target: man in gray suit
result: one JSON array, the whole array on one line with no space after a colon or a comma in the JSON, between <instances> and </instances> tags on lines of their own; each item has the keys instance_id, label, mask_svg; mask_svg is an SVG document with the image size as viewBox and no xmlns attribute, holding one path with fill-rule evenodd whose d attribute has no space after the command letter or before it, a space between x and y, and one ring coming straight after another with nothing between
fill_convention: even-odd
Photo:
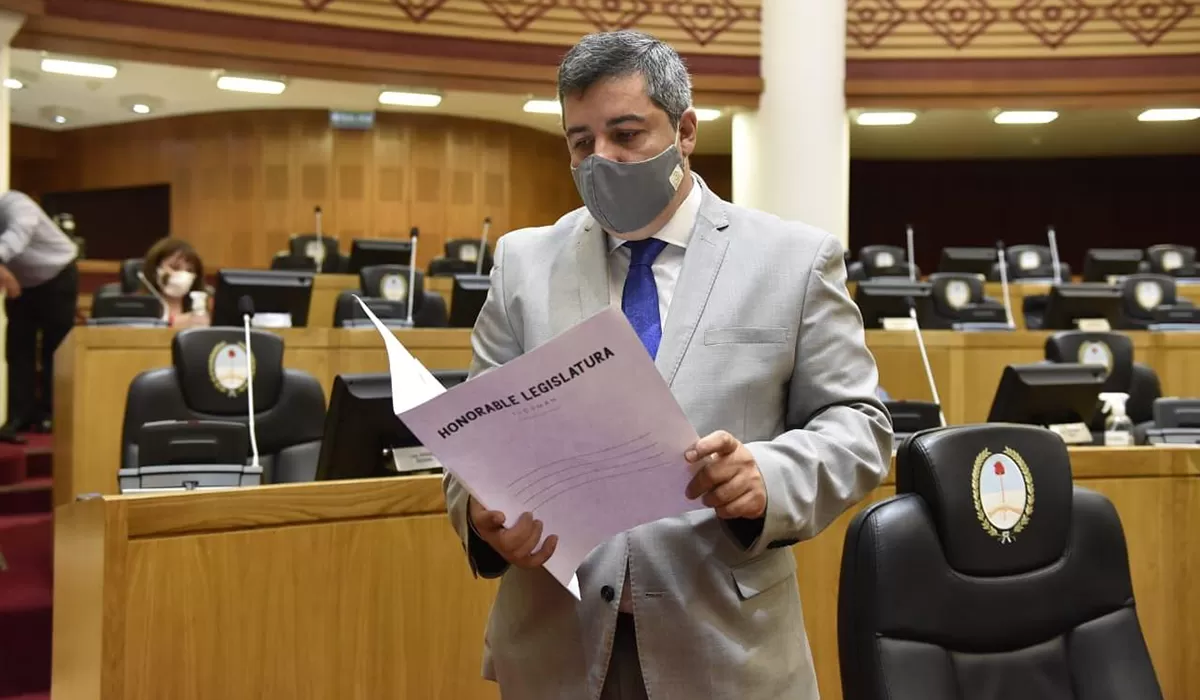
<instances>
[{"instance_id":1,"label":"man in gray suit","mask_svg":"<svg viewBox=\"0 0 1200 700\"><path fill-rule=\"evenodd\" d=\"M484 676L497 681L505 700L698 700L812 700L819 697L802 616L791 544L814 535L883 480L890 461L892 436L889 416L875 396L878 370L865 342L861 316L847 293L842 245L828 233L721 201L688 167L698 133L688 73L672 48L641 33L626 31L585 36L562 60L558 85L572 173L585 205L550 226L513 231L498 241L489 297L473 329L473 375L504 364L611 304L621 306L702 439L684 455L697 471L687 490L703 509L636 528L596 548L577 572L582 599L578 602L541 567L553 554L556 538L529 512L509 519L475 501L451 475L444 480L449 513L477 576L503 577L486 632Z\"/></svg>"}]
</instances>

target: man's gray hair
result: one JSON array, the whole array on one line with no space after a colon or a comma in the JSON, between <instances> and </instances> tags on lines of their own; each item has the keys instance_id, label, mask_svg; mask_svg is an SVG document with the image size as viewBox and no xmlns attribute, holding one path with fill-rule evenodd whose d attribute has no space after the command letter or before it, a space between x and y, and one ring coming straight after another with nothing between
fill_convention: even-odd
<instances>
[{"instance_id":1,"label":"man's gray hair","mask_svg":"<svg viewBox=\"0 0 1200 700\"><path fill-rule=\"evenodd\" d=\"M691 81L684 62L675 50L665 43L644 33L632 30L622 30L614 32L594 33L585 36L567 52L560 65L557 80L560 105L565 96L582 94L594 84L604 79L639 74L645 78L648 97L668 115L672 127L677 127L683 114L691 105Z\"/></svg>"}]
</instances>

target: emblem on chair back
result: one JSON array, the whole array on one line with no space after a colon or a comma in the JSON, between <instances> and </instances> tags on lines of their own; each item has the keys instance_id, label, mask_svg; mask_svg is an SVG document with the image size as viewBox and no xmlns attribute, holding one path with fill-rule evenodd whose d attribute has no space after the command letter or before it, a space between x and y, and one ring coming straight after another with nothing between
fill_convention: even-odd
<instances>
[{"instance_id":1,"label":"emblem on chair back","mask_svg":"<svg viewBox=\"0 0 1200 700\"><path fill-rule=\"evenodd\" d=\"M1024 460L1016 450L1007 447L1000 453L995 453L988 449L981 451L975 461L972 473L972 494L979 523L987 533L1004 544L1012 542L1015 536L1027 526L1034 511L1034 487L1032 475Z\"/></svg>"},{"instance_id":2,"label":"emblem on chair back","mask_svg":"<svg viewBox=\"0 0 1200 700\"><path fill-rule=\"evenodd\" d=\"M1161 266L1164 271L1170 272L1182 267L1184 263L1183 255L1177 250L1168 250L1162 253L1161 262Z\"/></svg>"},{"instance_id":3,"label":"emblem on chair back","mask_svg":"<svg viewBox=\"0 0 1200 700\"><path fill-rule=\"evenodd\" d=\"M1017 261L1017 265L1019 269L1027 271L1036 269L1042 265L1041 257L1038 251L1034 250L1025 250L1020 253Z\"/></svg>"},{"instance_id":4,"label":"emblem on chair back","mask_svg":"<svg viewBox=\"0 0 1200 700\"><path fill-rule=\"evenodd\" d=\"M1152 311L1162 303L1164 298L1164 293L1162 285L1156 280L1144 279L1138 281L1134 288L1134 293L1135 299L1139 307L1146 311Z\"/></svg>"},{"instance_id":5,"label":"emblem on chair back","mask_svg":"<svg viewBox=\"0 0 1200 700\"><path fill-rule=\"evenodd\" d=\"M403 301L407 299L408 293L408 281L406 277L400 274L394 273L389 273L382 276L380 280L378 293L380 297L390 301Z\"/></svg>"},{"instance_id":6,"label":"emblem on chair back","mask_svg":"<svg viewBox=\"0 0 1200 700\"><path fill-rule=\"evenodd\" d=\"M965 280L957 279L952 279L947 282L944 290L944 299L948 306L953 309L958 310L970 303L972 298L971 287Z\"/></svg>"},{"instance_id":7,"label":"emblem on chair back","mask_svg":"<svg viewBox=\"0 0 1200 700\"><path fill-rule=\"evenodd\" d=\"M1081 343L1078 350L1077 356L1079 364L1098 365L1105 367L1105 377L1112 373L1113 365L1113 353L1108 344L1102 341L1093 341L1089 340Z\"/></svg>"},{"instance_id":8,"label":"emblem on chair back","mask_svg":"<svg viewBox=\"0 0 1200 700\"><path fill-rule=\"evenodd\" d=\"M209 357L208 366L210 379L216 389L231 398L236 397L246 390L250 376L247 372L247 352L244 343L219 342L214 345ZM250 368L252 373L256 365L252 355L250 361Z\"/></svg>"}]
</instances>

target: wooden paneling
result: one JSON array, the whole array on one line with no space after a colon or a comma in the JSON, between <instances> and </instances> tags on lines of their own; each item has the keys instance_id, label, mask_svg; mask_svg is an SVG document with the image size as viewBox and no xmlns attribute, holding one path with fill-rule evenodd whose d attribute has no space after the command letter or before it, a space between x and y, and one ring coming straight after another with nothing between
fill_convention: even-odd
<instances>
[{"instance_id":1,"label":"wooden paneling","mask_svg":"<svg viewBox=\"0 0 1200 700\"><path fill-rule=\"evenodd\" d=\"M208 266L267 266L273 253L284 248L289 235L314 229L314 207L322 207L324 232L340 237L344 251L355 237L407 237L412 225L422 231L421 266L440 253L445 238L478 236L483 218L491 216L495 236L517 227L550 223L580 204L570 176L566 149L560 137L512 125L438 116L379 113L373 131L332 131L324 111L262 111L196 115L55 133L49 140L58 158L48 183L42 160L18 160L14 165L14 187L30 180L42 191L92 189L163 183L171 185L171 233L194 243ZM130 249L123 254L136 257L145 251ZM44 141L46 132L31 131Z\"/></svg>"}]
</instances>

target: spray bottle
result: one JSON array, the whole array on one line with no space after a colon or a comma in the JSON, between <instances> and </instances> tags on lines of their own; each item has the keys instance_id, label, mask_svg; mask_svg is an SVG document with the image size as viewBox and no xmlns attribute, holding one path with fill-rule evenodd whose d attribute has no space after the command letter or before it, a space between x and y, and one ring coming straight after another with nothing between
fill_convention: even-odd
<instances>
[{"instance_id":1,"label":"spray bottle","mask_svg":"<svg viewBox=\"0 0 1200 700\"><path fill-rule=\"evenodd\" d=\"M1126 405L1129 395L1123 392L1101 392L1098 397L1103 404L1103 410L1106 415L1105 423L1104 442L1105 446L1129 446L1133 444L1133 424L1126 412Z\"/></svg>"}]
</instances>

